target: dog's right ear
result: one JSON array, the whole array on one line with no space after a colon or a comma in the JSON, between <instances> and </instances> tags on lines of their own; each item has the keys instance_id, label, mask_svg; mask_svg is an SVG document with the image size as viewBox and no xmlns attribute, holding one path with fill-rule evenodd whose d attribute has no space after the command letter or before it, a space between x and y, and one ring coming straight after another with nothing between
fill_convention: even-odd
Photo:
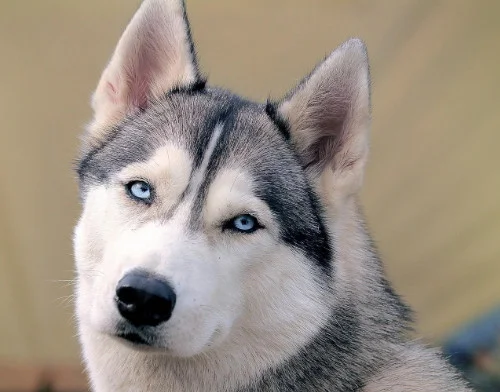
<instances>
[{"instance_id":1,"label":"dog's right ear","mask_svg":"<svg viewBox=\"0 0 500 392\"><path fill-rule=\"evenodd\" d=\"M145 108L150 101L175 88L181 88L197 83L200 79L183 0L145 0L132 19L121 37L110 61L102 75L92 99L92 106L94 110L94 118L88 129L93 142L101 140L106 136L108 130L132 113Z\"/></svg>"}]
</instances>

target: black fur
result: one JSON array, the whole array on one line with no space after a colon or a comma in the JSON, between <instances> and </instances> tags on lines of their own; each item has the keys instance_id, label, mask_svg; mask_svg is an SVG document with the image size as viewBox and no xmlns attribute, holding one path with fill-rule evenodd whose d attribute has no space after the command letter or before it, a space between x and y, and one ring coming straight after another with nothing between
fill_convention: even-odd
<instances>
[{"instance_id":1,"label":"black fur","mask_svg":"<svg viewBox=\"0 0 500 392\"><path fill-rule=\"evenodd\" d=\"M289 126L285 120L278 114L277 104L268 99L266 103L265 108L266 113L276 126L285 138L286 140L290 140L291 134L290 136L290 131Z\"/></svg>"},{"instance_id":2,"label":"black fur","mask_svg":"<svg viewBox=\"0 0 500 392\"><path fill-rule=\"evenodd\" d=\"M195 69L196 75L196 80L201 80L200 70L198 65L196 49L192 37L191 28L187 14L186 1L182 0L183 18L185 25L189 50L192 57L192 63Z\"/></svg>"},{"instance_id":3,"label":"black fur","mask_svg":"<svg viewBox=\"0 0 500 392\"><path fill-rule=\"evenodd\" d=\"M166 94L167 96L173 94L182 93L189 94L193 94L203 92L205 89L207 81L206 79L199 79L194 82L185 86L178 86L172 89L168 92Z\"/></svg>"}]
</instances>

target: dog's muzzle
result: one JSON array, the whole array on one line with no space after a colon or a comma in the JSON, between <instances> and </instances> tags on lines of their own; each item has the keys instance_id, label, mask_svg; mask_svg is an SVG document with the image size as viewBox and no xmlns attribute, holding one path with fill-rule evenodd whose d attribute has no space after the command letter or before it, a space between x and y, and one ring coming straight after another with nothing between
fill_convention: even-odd
<instances>
[{"instance_id":1,"label":"dog's muzzle","mask_svg":"<svg viewBox=\"0 0 500 392\"><path fill-rule=\"evenodd\" d=\"M147 326L156 326L170 319L176 302L176 295L172 287L165 281L147 272L140 270L136 270L128 273L119 281L116 290L115 302L120 314L129 322L136 327Z\"/></svg>"}]
</instances>

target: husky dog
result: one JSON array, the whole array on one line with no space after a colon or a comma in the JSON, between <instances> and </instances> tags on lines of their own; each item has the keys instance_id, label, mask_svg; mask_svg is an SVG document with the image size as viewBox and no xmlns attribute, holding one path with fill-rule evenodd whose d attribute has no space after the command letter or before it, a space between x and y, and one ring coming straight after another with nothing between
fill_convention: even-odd
<instances>
[{"instance_id":1,"label":"husky dog","mask_svg":"<svg viewBox=\"0 0 500 392\"><path fill-rule=\"evenodd\" d=\"M228 392L303 391L465 391L469 390L437 353L409 339L411 313L391 288L364 224L358 201L367 154L370 119L370 87L368 62L364 43L351 38L334 51L310 75L279 102L253 103L220 88L207 87L200 74L182 0L145 0L125 30L93 96L94 118L85 135L78 170L83 212L75 231L75 252L78 275L76 311L84 357L95 392Z\"/></svg>"}]
</instances>

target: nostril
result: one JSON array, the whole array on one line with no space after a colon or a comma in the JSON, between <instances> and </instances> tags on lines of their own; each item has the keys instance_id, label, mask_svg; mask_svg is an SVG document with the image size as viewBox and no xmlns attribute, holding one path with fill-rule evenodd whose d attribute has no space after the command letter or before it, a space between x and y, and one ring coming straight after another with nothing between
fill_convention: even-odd
<instances>
[{"instance_id":1,"label":"nostril","mask_svg":"<svg viewBox=\"0 0 500 392\"><path fill-rule=\"evenodd\" d=\"M135 288L127 287L119 287L117 291L117 297L119 301L127 305L134 305L138 300L138 293Z\"/></svg>"}]
</instances>

